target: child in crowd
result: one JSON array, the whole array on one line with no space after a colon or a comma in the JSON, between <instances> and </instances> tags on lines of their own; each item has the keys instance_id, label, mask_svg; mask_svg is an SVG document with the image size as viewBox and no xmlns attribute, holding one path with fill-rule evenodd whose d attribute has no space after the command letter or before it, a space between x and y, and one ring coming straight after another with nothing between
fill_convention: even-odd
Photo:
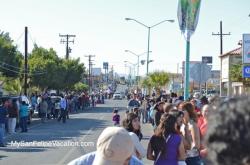
<instances>
[{"instance_id":1,"label":"child in crowd","mask_svg":"<svg viewBox=\"0 0 250 165\"><path fill-rule=\"evenodd\" d=\"M129 110L126 110L125 114L125 118L126 120L129 113Z\"/></svg>"},{"instance_id":2,"label":"child in crowd","mask_svg":"<svg viewBox=\"0 0 250 165\"><path fill-rule=\"evenodd\" d=\"M113 121L115 126L119 126L120 124L120 115L118 113L118 109L114 109L113 114Z\"/></svg>"}]
</instances>

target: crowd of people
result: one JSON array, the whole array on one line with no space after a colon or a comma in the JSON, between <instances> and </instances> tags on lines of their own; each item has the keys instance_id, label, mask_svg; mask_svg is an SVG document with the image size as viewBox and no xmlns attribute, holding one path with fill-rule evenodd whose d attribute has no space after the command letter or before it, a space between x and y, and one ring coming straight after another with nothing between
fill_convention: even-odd
<instances>
[{"instance_id":1,"label":"crowd of people","mask_svg":"<svg viewBox=\"0 0 250 165\"><path fill-rule=\"evenodd\" d=\"M17 130L16 123L19 123L20 129L21 127L21 132L26 132L28 131L27 126L27 122L29 114L28 107L28 106L25 101L20 101L16 99L12 99L14 100L0 100L0 147L4 147L6 146L4 140L5 132L9 132L7 133L12 134L16 133L16 128Z\"/></svg>"},{"instance_id":2,"label":"crowd of people","mask_svg":"<svg viewBox=\"0 0 250 165\"><path fill-rule=\"evenodd\" d=\"M232 160L237 163L232 164L244 164L243 161L249 163L250 151L246 152L245 148L240 140L246 140L250 135L248 131L250 128L249 122L250 112L250 108L247 107L247 98L236 99L231 99L221 103L218 97L208 99L204 96L195 95L187 101L183 101L183 97L179 97L175 94L171 94L171 97L167 98L163 96L155 98L149 98L149 96L139 98L136 94L128 103L128 107L130 110L127 114L134 113L137 117L137 119L143 123L151 123L154 133L149 140L147 150L147 159L154 161L154 164L159 165L186 165L198 165L209 164L214 165L217 160L221 164L231 164ZM235 137L242 138L234 145L239 146L239 149L244 149L246 153L239 155L242 159L233 158L228 155L230 149L229 147L227 152L220 148L221 152L219 155L216 150L211 151L212 146L218 150L218 149L224 145L218 143L229 143L234 141ZM225 121L225 125L223 128L217 125L224 123ZM246 145L250 146L250 142L244 141ZM219 145L214 146L210 144L212 142ZM138 138L141 139L142 134L138 134ZM234 124L228 122L233 119ZM232 156L237 153L231 152ZM245 103L241 106L239 102ZM239 114L237 119L237 113ZM239 131L236 129L242 129Z\"/></svg>"},{"instance_id":3,"label":"crowd of people","mask_svg":"<svg viewBox=\"0 0 250 165\"><path fill-rule=\"evenodd\" d=\"M85 155L70 162L69 165L76 165L80 164L87 165L142 165L145 159L151 160L154 165L231 165L235 164L240 165L250 165L250 110L249 106L250 102L250 97L232 98L224 101L217 97L209 99L204 96L195 95L185 102L182 96L178 97L174 94L167 98L163 96L157 97L151 97L147 96L143 97L134 94L128 103L128 109L123 117L120 116L117 108L114 109L112 119L114 126L106 128L98 138L96 151ZM88 96L83 94L78 96L74 95L62 96L58 100L54 101L47 95L36 96L32 94L31 99L32 107L38 109L42 123L51 118L66 122L68 112L76 112L86 107L91 105L91 100L96 96ZM3 139L5 130L12 134L17 131L16 124L19 123L22 132L27 132L28 105L24 101L10 100L0 101L0 146L4 148L5 144ZM148 124L152 125L152 134L148 142L147 149L141 143L143 136L141 124Z\"/></svg>"},{"instance_id":4,"label":"crowd of people","mask_svg":"<svg viewBox=\"0 0 250 165\"><path fill-rule=\"evenodd\" d=\"M41 123L44 123L49 120L54 119L59 122L62 120L63 123L66 123L66 119L69 119L69 113L74 113L82 111L88 107L95 107L98 102L104 104L104 95L99 93L93 93L89 96L87 93L75 94L61 94L58 96L49 94L46 92L39 95L35 94L31 94L28 102L24 100L22 96L16 97L8 97L0 99L0 147L6 147L4 139L6 133L10 134L14 134L19 131L20 127L22 133L28 132L27 126L31 119L35 116L41 119Z\"/></svg>"},{"instance_id":5,"label":"crowd of people","mask_svg":"<svg viewBox=\"0 0 250 165\"><path fill-rule=\"evenodd\" d=\"M250 110L249 106L250 102L250 98L246 97L240 98L233 98L226 101L220 100L219 97L210 99L196 95L185 102L182 97L172 97L168 99L163 97L153 98L146 97L139 100L136 94L133 97L128 104L128 110L124 119L120 123L120 116L118 113L118 109L114 109L113 116L114 127L106 128L100 136L97 143L97 151L83 156L70 162L69 165L77 165L81 164L86 165L139 165L143 164L143 157L152 160L153 165L250 165L250 144L249 140L250 136ZM147 150L141 143L143 136L141 129L141 123L152 123L153 134L148 142Z\"/></svg>"}]
</instances>

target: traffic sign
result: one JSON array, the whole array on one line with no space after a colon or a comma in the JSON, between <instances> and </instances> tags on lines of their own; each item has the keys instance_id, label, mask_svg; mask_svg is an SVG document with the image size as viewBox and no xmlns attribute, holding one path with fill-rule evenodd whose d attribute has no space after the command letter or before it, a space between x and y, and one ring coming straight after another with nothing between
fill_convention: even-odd
<instances>
[{"instance_id":1,"label":"traffic sign","mask_svg":"<svg viewBox=\"0 0 250 165\"><path fill-rule=\"evenodd\" d=\"M212 62L212 56L202 56L202 63L211 64Z\"/></svg>"},{"instance_id":2,"label":"traffic sign","mask_svg":"<svg viewBox=\"0 0 250 165\"><path fill-rule=\"evenodd\" d=\"M103 69L108 69L108 64L109 66L108 62L103 62Z\"/></svg>"},{"instance_id":3,"label":"traffic sign","mask_svg":"<svg viewBox=\"0 0 250 165\"><path fill-rule=\"evenodd\" d=\"M243 75L243 78L250 78L250 66L243 66L243 73L242 71Z\"/></svg>"},{"instance_id":4,"label":"traffic sign","mask_svg":"<svg viewBox=\"0 0 250 165\"><path fill-rule=\"evenodd\" d=\"M211 76L211 67L210 67L206 64L202 63L198 63L194 65L190 70L190 77L196 82L201 83L205 83Z\"/></svg>"}]
</instances>

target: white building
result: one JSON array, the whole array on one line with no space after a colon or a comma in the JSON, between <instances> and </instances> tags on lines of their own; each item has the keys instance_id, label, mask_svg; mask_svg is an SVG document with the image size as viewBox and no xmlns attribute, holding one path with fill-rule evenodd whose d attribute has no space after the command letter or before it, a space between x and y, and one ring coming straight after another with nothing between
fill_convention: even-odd
<instances>
[{"instance_id":1,"label":"white building","mask_svg":"<svg viewBox=\"0 0 250 165\"><path fill-rule=\"evenodd\" d=\"M247 87L245 86L244 85L242 81L234 82L232 82L232 77L230 77L230 69L233 65L238 64L242 64L242 47L239 47L220 56L221 62L221 70L220 89L220 95L222 96L226 96L228 97L241 95L247 93Z\"/></svg>"}]
</instances>

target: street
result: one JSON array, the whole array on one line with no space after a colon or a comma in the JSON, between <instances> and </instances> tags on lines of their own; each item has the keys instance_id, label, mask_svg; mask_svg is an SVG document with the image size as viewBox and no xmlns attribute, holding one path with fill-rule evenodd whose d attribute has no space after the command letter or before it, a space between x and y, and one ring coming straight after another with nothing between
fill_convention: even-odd
<instances>
[{"instance_id":1,"label":"street","mask_svg":"<svg viewBox=\"0 0 250 165\"><path fill-rule=\"evenodd\" d=\"M37 164L45 165L66 164L72 160L85 154L90 152L95 151L98 137L104 128L108 126L112 126L112 111L113 107L119 107L119 113L122 119L124 118L127 100L106 100L105 105L98 105L94 108L90 108L81 113L70 115L70 119L64 124L55 120L51 120L44 124L38 122L30 127L28 133L17 133L6 138L9 146L0 149L0 165L12 165L16 164L21 165L32 164L39 165ZM152 130L147 128L151 128L149 124L142 126L142 131L144 135L142 142L145 148L145 150ZM144 160L144 164L150 164L150 161Z\"/></svg>"}]
</instances>

